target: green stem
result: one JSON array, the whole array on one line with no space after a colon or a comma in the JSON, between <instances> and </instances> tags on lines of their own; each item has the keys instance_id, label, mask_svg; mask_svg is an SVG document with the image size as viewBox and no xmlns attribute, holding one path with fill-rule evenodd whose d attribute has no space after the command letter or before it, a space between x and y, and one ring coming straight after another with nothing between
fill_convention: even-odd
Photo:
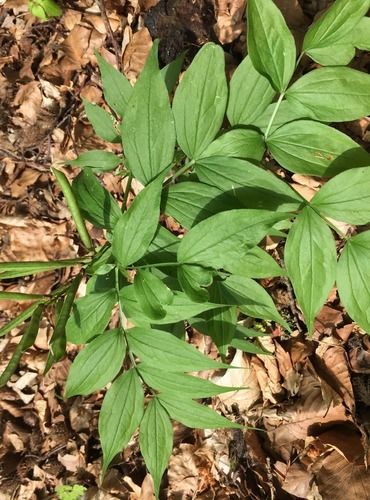
<instances>
[{"instance_id":1,"label":"green stem","mask_svg":"<svg viewBox=\"0 0 370 500\"><path fill-rule=\"evenodd\" d=\"M188 162L175 173L165 182L164 187L164 188L169 186L173 181L181 175L195 164L195 160L193 159Z\"/></svg>"},{"instance_id":2,"label":"green stem","mask_svg":"<svg viewBox=\"0 0 370 500\"><path fill-rule=\"evenodd\" d=\"M88 250L93 251L93 245L86 227L78 205L70 184L67 178L64 173L52 167L52 170L59 183L69 208L82 242Z\"/></svg>"},{"instance_id":3,"label":"green stem","mask_svg":"<svg viewBox=\"0 0 370 500\"><path fill-rule=\"evenodd\" d=\"M274 120L276 116L278 110L283 99L285 95L285 92L281 93L277 102L267 127L265 134L265 138L266 140L268 136Z\"/></svg>"}]
</instances>

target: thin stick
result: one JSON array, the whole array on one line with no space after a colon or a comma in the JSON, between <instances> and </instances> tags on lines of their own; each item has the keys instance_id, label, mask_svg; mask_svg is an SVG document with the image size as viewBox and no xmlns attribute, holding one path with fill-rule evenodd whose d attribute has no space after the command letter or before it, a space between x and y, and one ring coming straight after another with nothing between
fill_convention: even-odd
<instances>
[{"instance_id":1,"label":"thin stick","mask_svg":"<svg viewBox=\"0 0 370 500\"><path fill-rule=\"evenodd\" d=\"M104 0L97 0L98 5L100 10L102 19L105 26L106 31L110 38L112 43L115 55L116 60L117 68L120 72L121 68L121 63L119 55L120 52L118 44L114 36L106 11L104 4Z\"/></svg>"}]
</instances>

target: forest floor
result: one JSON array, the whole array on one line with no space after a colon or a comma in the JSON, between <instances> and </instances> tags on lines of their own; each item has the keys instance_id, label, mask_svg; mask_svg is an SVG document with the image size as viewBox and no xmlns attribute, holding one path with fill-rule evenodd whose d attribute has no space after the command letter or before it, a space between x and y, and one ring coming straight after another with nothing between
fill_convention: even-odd
<instances>
[{"instance_id":1,"label":"forest floor","mask_svg":"<svg viewBox=\"0 0 370 500\"><path fill-rule=\"evenodd\" d=\"M154 38L161 38L160 58L163 65L188 48L187 65L200 46L211 40L224 46L229 76L245 55L245 0L207 0L106 0L104 9L113 33L109 32L98 2L86 0L60 2L64 15L43 22L30 14L25 0L0 0L0 262L65 259L77 256L80 243L60 189L51 172L50 165L59 166L71 180L79 170L61 164L90 149L107 147L95 134L84 113L82 98L101 104L103 97L94 48L113 64L117 63L133 83L142 69ZM224 377L223 384L250 387L248 391L221 395L213 404L266 431L245 430L194 431L177 424L175 428L175 447L162 485L161 498L179 499L353 499L364 500L370 497L370 475L368 471L370 419L370 338L344 313L335 288L316 320L314 338L308 339L300 327L302 318L286 281L273 279L263 281L280 311L297 317L297 330L288 338L275 325L259 324L270 334L262 343L275 357L236 353L234 363L250 370L229 370ZM51 317L43 320L34 348L28 350L10 382L0 389L1 441L0 499L56 499L55 488L63 484L83 484L88 499L153 499L153 491L135 437L111 466L103 482L99 483L102 456L97 431L97 423L104 390L87 397L62 398L69 367L77 352L77 347L69 344L67 357L58 363L42 379L53 322ZM324 0L276 0L299 46L312 19L331 3ZM48 294L57 283L67 282L73 269L0 282L0 291ZM364 119L340 125L341 129L370 152L370 120ZM24 329L22 325L0 340L1 370L12 355ZM0 300L0 327L31 304ZM290 181L305 196L310 197L320 186L320 180L295 174ZM102 180L118 201L122 200L123 188L118 177L108 172ZM370 72L370 53L363 52L350 65L365 72ZM100 240L103 231L91 227L91 237ZM268 241L266 247L272 254L280 242ZM312 68L312 62L306 61L302 71ZM112 151L119 152L119 145L110 145Z\"/></svg>"}]
</instances>

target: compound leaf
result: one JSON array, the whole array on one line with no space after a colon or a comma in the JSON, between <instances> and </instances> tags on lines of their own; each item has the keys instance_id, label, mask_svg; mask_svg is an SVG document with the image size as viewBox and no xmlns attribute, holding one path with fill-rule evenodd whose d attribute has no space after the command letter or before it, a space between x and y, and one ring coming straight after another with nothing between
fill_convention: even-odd
<instances>
[{"instance_id":1,"label":"compound leaf","mask_svg":"<svg viewBox=\"0 0 370 500\"><path fill-rule=\"evenodd\" d=\"M123 336L121 329L117 328L103 333L93 340L77 355L70 368L66 385L66 399L75 395L86 395L103 388L107 384L114 379L122 366L123 361L126 351Z\"/></svg>"},{"instance_id":2,"label":"compound leaf","mask_svg":"<svg viewBox=\"0 0 370 500\"><path fill-rule=\"evenodd\" d=\"M135 369L131 369L119 377L112 385L105 396L102 406L99 419L99 432L103 453L103 476L109 464L116 454L123 450L129 441L134 432L140 424L144 410L144 392L139 378Z\"/></svg>"},{"instance_id":3,"label":"compound leaf","mask_svg":"<svg viewBox=\"0 0 370 500\"><path fill-rule=\"evenodd\" d=\"M330 230L323 220L311 207L307 206L296 219L288 235L285 248L285 264L297 298L305 317L309 334L312 335L314 319L326 300L335 281L336 269L336 251L335 242Z\"/></svg>"},{"instance_id":4,"label":"compound leaf","mask_svg":"<svg viewBox=\"0 0 370 500\"><path fill-rule=\"evenodd\" d=\"M272 0L248 0L247 9L247 19L248 23L247 32L247 43L249 55L255 68L259 73L268 78L272 86L276 91L283 92L286 88L293 74L295 68L296 52L295 41L287 25L281 12L276 6Z\"/></svg>"}]
</instances>

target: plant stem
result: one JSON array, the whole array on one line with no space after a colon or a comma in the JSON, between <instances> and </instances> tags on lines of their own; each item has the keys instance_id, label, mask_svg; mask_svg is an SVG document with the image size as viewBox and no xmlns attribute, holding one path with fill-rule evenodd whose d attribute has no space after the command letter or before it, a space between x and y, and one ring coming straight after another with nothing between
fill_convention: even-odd
<instances>
[{"instance_id":1,"label":"plant stem","mask_svg":"<svg viewBox=\"0 0 370 500\"><path fill-rule=\"evenodd\" d=\"M91 239L86 227L78 205L70 184L67 178L63 172L55 168L51 168L54 174L59 183L71 213L82 242L88 250L93 251L94 249Z\"/></svg>"},{"instance_id":2,"label":"plant stem","mask_svg":"<svg viewBox=\"0 0 370 500\"><path fill-rule=\"evenodd\" d=\"M188 162L175 173L165 182L164 187L164 188L168 186L173 181L178 177L184 173L184 172L190 168L195 164L195 160L193 159Z\"/></svg>"},{"instance_id":3,"label":"plant stem","mask_svg":"<svg viewBox=\"0 0 370 500\"><path fill-rule=\"evenodd\" d=\"M146 269L154 267L156 268L165 267L175 267L181 265L177 262L170 262L168 263L162 263L150 264L139 266L133 266L129 268L130 270L137 269Z\"/></svg>"},{"instance_id":4,"label":"plant stem","mask_svg":"<svg viewBox=\"0 0 370 500\"><path fill-rule=\"evenodd\" d=\"M278 110L283 99L285 94L285 92L281 93L277 102L267 127L265 134L265 138L266 140L268 136L272 125L275 118Z\"/></svg>"}]
</instances>

